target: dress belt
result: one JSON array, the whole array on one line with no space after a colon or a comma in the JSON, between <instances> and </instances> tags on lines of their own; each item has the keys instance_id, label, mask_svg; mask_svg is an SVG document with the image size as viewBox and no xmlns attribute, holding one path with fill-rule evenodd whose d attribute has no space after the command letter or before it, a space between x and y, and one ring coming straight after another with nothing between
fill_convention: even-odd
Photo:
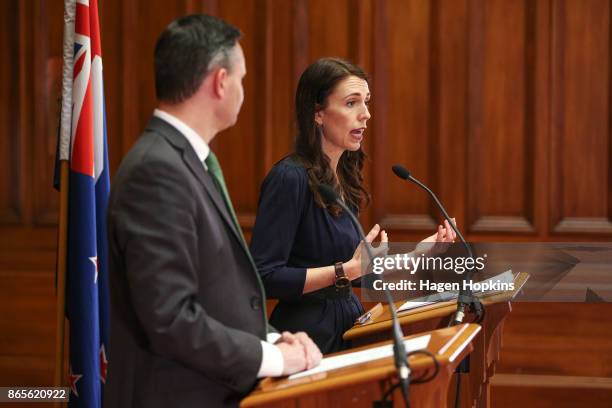
<instances>
[{"instance_id":1,"label":"dress belt","mask_svg":"<svg viewBox=\"0 0 612 408\"><path fill-rule=\"evenodd\" d=\"M303 299L311 299L319 301L324 300L350 299L353 292L352 287L349 286L348 290L345 289L344 291L340 290L334 286L329 286L307 294L302 296Z\"/></svg>"}]
</instances>

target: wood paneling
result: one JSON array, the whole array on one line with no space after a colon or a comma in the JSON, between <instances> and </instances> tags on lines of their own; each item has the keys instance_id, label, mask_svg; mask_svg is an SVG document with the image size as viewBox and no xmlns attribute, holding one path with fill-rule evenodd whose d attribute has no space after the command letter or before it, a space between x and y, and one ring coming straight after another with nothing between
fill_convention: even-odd
<instances>
[{"instance_id":1,"label":"wood paneling","mask_svg":"<svg viewBox=\"0 0 612 408\"><path fill-rule=\"evenodd\" d=\"M610 1L575 2L571 1L557 1L552 4L552 104L551 155L555 159L551 164L551 211L553 232L564 233L612 233L612 184L610 114L610 49L611 45L610 20Z\"/></svg>"},{"instance_id":2,"label":"wood paneling","mask_svg":"<svg viewBox=\"0 0 612 408\"><path fill-rule=\"evenodd\" d=\"M350 31L351 26L350 20L356 17L355 8L350 6L355 3L348 0L339 0L335 1L323 0L311 0L305 3L308 17L307 31L301 35L308 35L308 46L307 55L309 56L308 60L304 61L307 65L318 58L330 56L337 56L346 58L350 56L351 36L356 33Z\"/></svg>"},{"instance_id":3,"label":"wood paneling","mask_svg":"<svg viewBox=\"0 0 612 408\"><path fill-rule=\"evenodd\" d=\"M32 83L34 93L31 102L33 102L33 130L24 146L24 161L28 164L27 169L22 174L27 176L26 183L34 187L26 193L31 195L31 202L26 203L31 207L33 224L38 226L55 225L58 215L59 197L53 189L49 188L53 183L55 154L61 105L62 51L62 41L57 42L55 38L62 38L62 25L57 21L63 21L63 11L47 2L36 2L32 12L33 24L33 34L31 46L38 51L30 55L34 70L40 70L42 75L36 75Z\"/></svg>"},{"instance_id":4,"label":"wood paneling","mask_svg":"<svg viewBox=\"0 0 612 408\"><path fill-rule=\"evenodd\" d=\"M506 323L501 361L498 367L499 371L517 374L572 375L588 377L612 377L612 317L609 303L521 303L514 304L512 313Z\"/></svg>"},{"instance_id":5,"label":"wood paneling","mask_svg":"<svg viewBox=\"0 0 612 408\"><path fill-rule=\"evenodd\" d=\"M593 408L608 408L612 397L612 382L610 378L599 378L572 376L539 376L502 374L494 376L492 382L493 391L491 397L491 407L499 408L523 406L531 408L574 408L578 406Z\"/></svg>"},{"instance_id":6,"label":"wood paneling","mask_svg":"<svg viewBox=\"0 0 612 408\"><path fill-rule=\"evenodd\" d=\"M0 277L0 334L0 386L23 385L33 385L48 386L53 385L55 305L53 274L48 269L31 271L27 270L0 270Z\"/></svg>"},{"instance_id":7,"label":"wood paneling","mask_svg":"<svg viewBox=\"0 0 612 408\"><path fill-rule=\"evenodd\" d=\"M431 69L432 94L431 98L435 114L431 121L431 137L438 139L441 147L436 162L443 163L444 176L440 177L438 195L445 204L450 214L456 215L460 228L465 229L465 219L460 215L465 213L466 200L463 199L468 183L466 179L467 171L465 164L466 150L466 129L468 108L466 101L468 88L466 80L468 72L468 0L452 2L436 1L432 20L433 46Z\"/></svg>"},{"instance_id":8,"label":"wood paneling","mask_svg":"<svg viewBox=\"0 0 612 408\"><path fill-rule=\"evenodd\" d=\"M0 139L0 161L3 165L0 175L0 224L20 223L22 215L22 185L20 178L20 164L19 155L21 148L21 137L15 137L20 134L20 125L25 124L20 121L20 93L22 86L20 79L19 63L24 56L20 51L25 38L23 36L24 32L19 31L24 22L14 16L20 16L18 2L1 2L0 7L0 47L3 51L3 62L0 66L0 131L2 135Z\"/></svg>"},{"instance_id":9,"label":"wood paneling","mask_svg":"<svg viewBox=\"0 0 612 408\"><path fill-rule=\"evenodd\" d=\"M111 176L144 127L155 105L152 60L156 37L173 18L192 12L209 12L236 24L245 33L241 42L247 58L244 105L236 126L220 134L213 143L223 167L240 220L248 237L254 221L260 185L270 166L291 151L294 139L293 108L295 87L303 68L321 56L339 56L359 62L371 75L372 111L364 146L369 156L364 177L373 195L372 206L361 213L365 229L375 222L381 222L395 242L419 240L433 231L441 216L423 191L394 177L389 166L401 162L436 192L471 240L536 241L609 240L612 236L611 38L610 0L573 1L569 0L453 0L218 0L134 1L104 0L100 5ZM58 194L50 188L56 138L62 35L62 3L40 0L0 1L0 306L0 385L49 383L53 361L54 258ZM507 324L501 371L557 375L610 376L609 323L595 318L611 314L606 305L517 305ZM585 338L596 339L597 351L583 352ZM552 352L540 363L531 358L544 347Z\"/></svg>"},{"instance_id":10,"label":"wood paneling","mask_svg":"<svg viewBox=\"0 0 612 408\"><path fill-rule=\"evenodd\" d=\"M467 226L470 231L498 231L533 232L533 190L536 183L533 179L534 151L535 139L533 121L533 98L534 54L527 51L533 48L535 16L532 2L483 1L469 0L469 31L468 102L469 106L467 172L468 176L467 197Z\"/></svg>"},{"instance_id":11,"label":"wood paneling","mask_svg":"<svg viewBox=\"0 0 612 408\"><path fill-rule=\"evenodd\" d=\"M381 49L375 49L373 61L375 74L373 96L378 117L375 127L376 138L373 142L375 175L374 196L374 221L380 221L387 229L434 229L436 224L432 206L426 196L396 179L390 171L390 165L394 163L404 164L418 178L435 188L440 177L440 170L438 164L439 140L431 133L431 117L437 106L432 105L432 87L434 83L430 80L433 43L431 23L436 3L415 0L407 2L399 1L387 2L376 10L380 13L374 33L374 43L388 45ZM382 110L378 107L377 99L384 99ZM379 31L384 24L387 28ZM386 116L381 121L380 115Z\"/></svg>"},{"instance_id":12,"label":"wood paneling","mask_svg":"<svg viewBox=\"0 0 612 408\"><path fill-rule=\"evenodd\" d=\"M518 303L513 306L513 310L504 327L503 347L497 373L507 373L492 378L492 407L520 406L539 407L608 407L612 393L612 317L609 304L551 303Z\"/></svg>"}]
</instances>

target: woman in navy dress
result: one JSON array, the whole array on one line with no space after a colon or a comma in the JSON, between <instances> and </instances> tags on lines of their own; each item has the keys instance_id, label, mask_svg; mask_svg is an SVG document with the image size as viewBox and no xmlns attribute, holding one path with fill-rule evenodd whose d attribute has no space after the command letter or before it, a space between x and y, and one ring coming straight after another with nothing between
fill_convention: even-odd
<instances>
[{"instance_id":1,"label":"woman in navy dress","mask_svg":"<svg viewBox=\"0 0 612 408\"><path fill-rule=\"evenodd\" d=\"M348 215L337 206L325 203L315 187L321 183L333 186L348 206L356 212L369 202L369 195L362 185L362 169L365 157L361 144L370 114L368 108L370 96L366 74L357 66L337 58L325 58L317 61L307 68L300 78L296 95L297 139L294 153L275 164L263 182L251 244L251 251L269 298L280 299L271 315L270 324L282 331L306 331L324 354L348 348L350 344L342 339L342 335L364 311L359 299L345 283L361 277L361 248L359 236ZM380 235L381 242L387 242L387 234L376 224L365 238L371 243ZM449 241L454 237L442 225L432 237L436 241Z\"/></svg>"}]
</instances>

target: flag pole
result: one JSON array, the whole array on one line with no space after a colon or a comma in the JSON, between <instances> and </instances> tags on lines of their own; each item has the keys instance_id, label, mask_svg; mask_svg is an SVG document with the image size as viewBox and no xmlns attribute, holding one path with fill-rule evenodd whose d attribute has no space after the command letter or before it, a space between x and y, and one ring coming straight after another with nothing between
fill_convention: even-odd
<instances>
[{"instance_id":1,"label":"flag pole","mask_svg":"<svg viewBox=\"0 0 612 408\"><path fill-rule=\"evenodd\" d=\"M54 385L60 388L64 383L64 359L66 288L68 220L69 180L69 165L72 122L72 96L73 64L76 5L75 0L64 0L64 27L63 50L62 99L58 152L60 163L60 207L58 225L58 239L56 285L56 341ZM60 407L64 404L60 402L56 402L55 406Z\"/></svg>"},{"instance_id":2,"label":"flag pole","mask_svg":"<svg viewBox=\"0 0 612 408\"><path fill-rule=\"evenodd\" d=\"M69 162L66 160L61 160L60 196L60 206L58 232L57 274L56 303L56 352L54 380L54 386L59 387L63 386L64 374L65 313L65 294L67 248L68 199L69 183ZM56 407L62 406L61 402L57 402Z\"/></svg>"}]
</instances>

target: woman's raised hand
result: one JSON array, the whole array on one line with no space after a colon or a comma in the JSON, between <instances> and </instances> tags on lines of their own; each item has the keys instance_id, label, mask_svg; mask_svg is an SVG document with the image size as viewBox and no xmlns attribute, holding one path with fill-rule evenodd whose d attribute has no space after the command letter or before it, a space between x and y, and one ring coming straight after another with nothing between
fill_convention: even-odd
<instances>
[{"instance_id":1,"label":"woman's raised hand","mask_svg":"<svg viewBox=\"0 0 612 408\"><path fill-rule=\"evenodd\" d=\"M363 275L370 260L369 260L367 252L364 247L364 243L362 239L357 247L352 258L343 264L343 267L350 280L356 279ZM366 241L371 248L373 256L385 256L388 250L388 234L383 230L376 223L366 236ZM376 247L372 247L371 245L376 239L380 233L380 244Z\"/></svg>"}]
</instances>

